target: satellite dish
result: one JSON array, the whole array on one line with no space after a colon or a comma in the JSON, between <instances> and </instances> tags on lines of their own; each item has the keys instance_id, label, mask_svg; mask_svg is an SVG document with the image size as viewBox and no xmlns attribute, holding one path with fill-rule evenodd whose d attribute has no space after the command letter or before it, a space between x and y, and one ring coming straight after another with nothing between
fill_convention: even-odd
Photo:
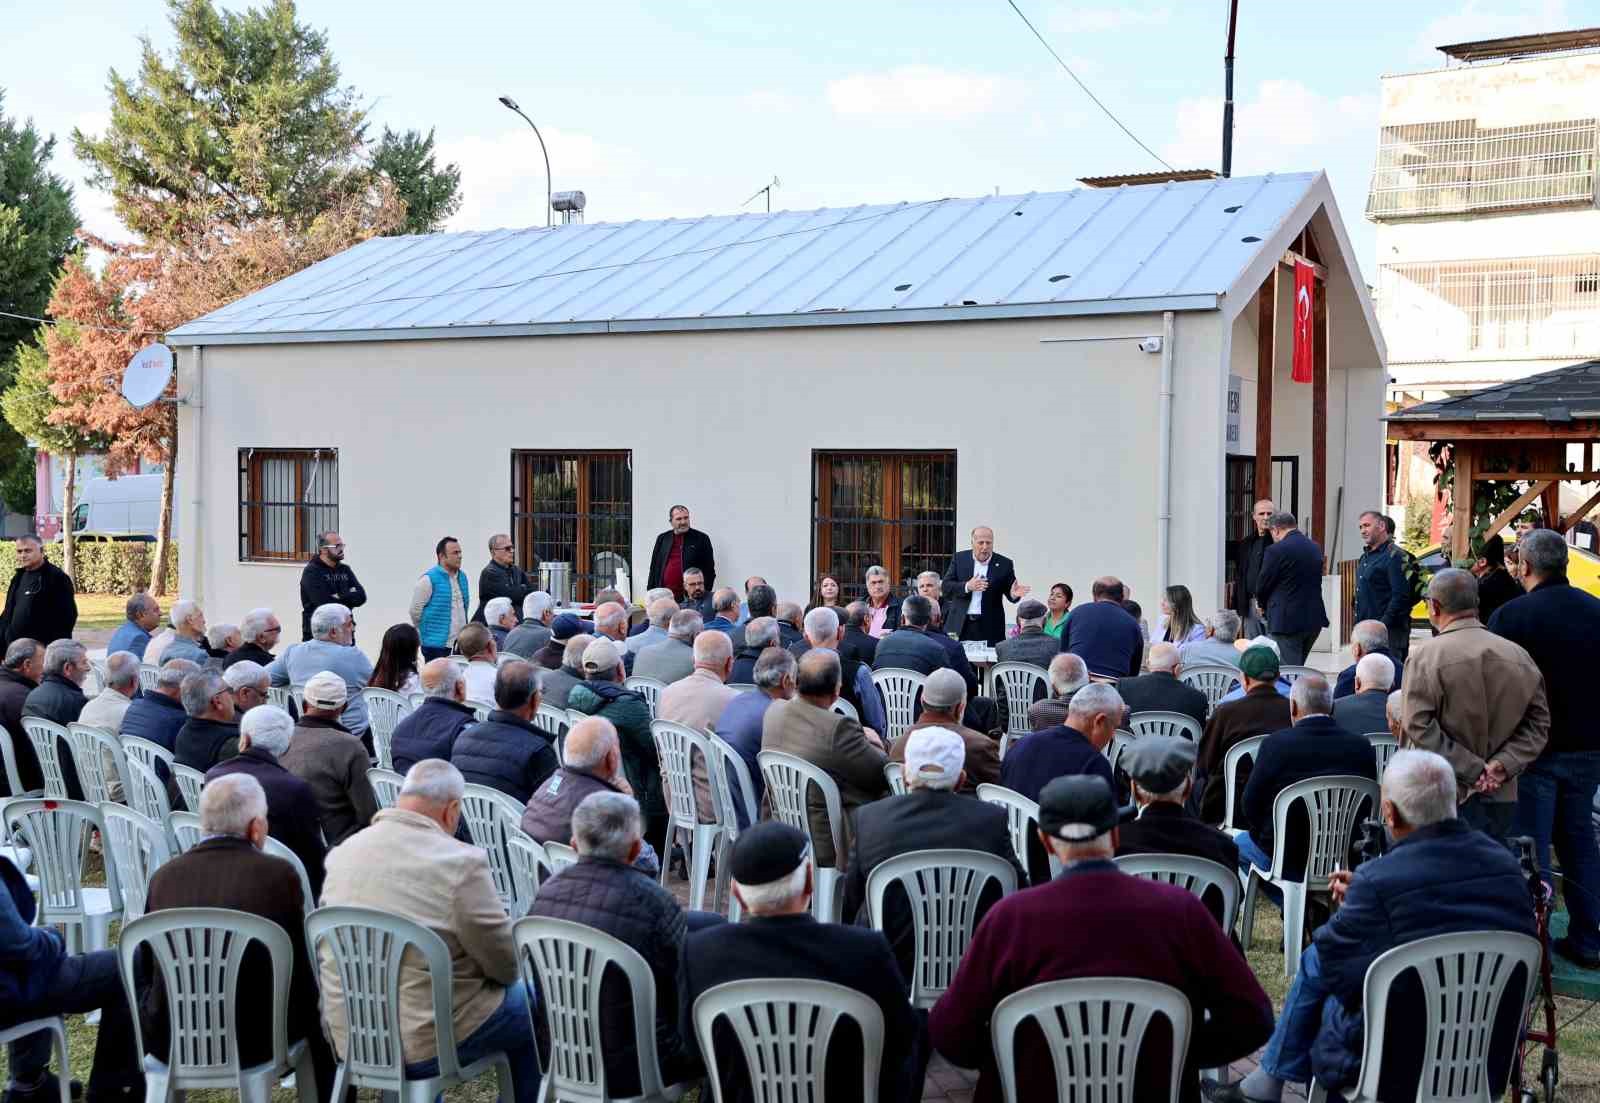
<instances>
[{"instance_id":1,"label":"satellite dish","mask_svg":"<svg viewBox=\"0 0 1600 1103\"><path fill-rule=\"evenodd\" d=\"M122 377L121 393L134 408L143 409L157 400L164 392L173 374L173 355L171 349L161 343L153 343L140 350L129 363Z\"/></svg>"}]
</instances>

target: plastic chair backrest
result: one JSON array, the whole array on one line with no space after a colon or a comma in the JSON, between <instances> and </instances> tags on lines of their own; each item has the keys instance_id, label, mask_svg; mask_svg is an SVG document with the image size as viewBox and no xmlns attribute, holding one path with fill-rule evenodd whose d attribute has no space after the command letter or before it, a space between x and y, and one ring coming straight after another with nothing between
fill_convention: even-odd
<instances>
[{"instance_id":1,"label":"plastic chair backrest","mask_svg":"<svg viewBox=\"0 0 1600 1103\"><path fill-rule=\"evenodd\" d=\"M8 791L12 796L41 795L43 789L30 791L24 790L20 777L20 770L15 746L9 733L0 727L0 760L3 760L4 777L8 786Z\"/></svg>"},{"instance_id":2,"label":"plastic chair backrest","mask_svg":"<svg viewBox=\"0 0 1600 1103\"><path fill-rule=\"evenodd\" d=\"M294 695L294 687L289 685L282 686L269 686L267 694L268 702L286 711L290 711L291 700Z\"/></svg>"},{"instance_id":3,"label":"plastic chair backrest","mask_svg":"<svg viewBox=\"0 0 1600 1103\"><path fill-rule=\"evenodd\" d=\"M1204 693L1209 707L1214 709L1221 699L1237 685L1242 684L1242 673L1235 667L1219 664L1206 664L1183 668L1179 678L1180 682Z\"/></svg>"},{"instance_id":4,"label":"plastic chair backrest","mask_svg":"<svg viewBox=\"0 0 1600 1103\"><path fill-rule=\"evenodd\" d=\"M1311 666L1291 664L1280 666L1280 677L1292 687L1295 681L1306 675L1322 675L1321 671Z\"/></svg>"},{"instance_id":5,"label":"plastic chair backrest","mask_svg":"<svg viewBox=\"0 0 1600 1103\"><path fill-rule=\"evenodd\" d=\"M1282 880L1285 871L1287 826L1291 808L1297 802L1305 805L1309 823L1304 881L1308 885L1324 885L1334 869L1342 867L1346 861L1360 808L1366 803L1376 815L1381 791L1376 782L1353 775L1334 775L1312 778L1290 785L1278 793L1273 805L1274 829L1274 851L1270 876Z\"/></svg>"},{"instance_id":6,"label":"plastic chair backrest","mask_svg":"<svg viewBox=\"0 0 1600 1103\"><path fill-rule=\"evenodd\" d=\"M308 874L303 862L296 853L280 840L269 835L265 840L262 849L264 853L280 858L290 863L294 868L301 884L303 899L303 910L307 915L315 908L316 904Z\"/></svg>"},{"instance_id":7,"label":"plastic chair backrest","mask_svg":"<svg viewBox=\"0 0 1600 1103\"><path fill-rule=\"evenodd\" d=\"M859 712L851 702L842 697L838 697L830 707L830 711L860 722Z\"/></svg>"},{"instance_id":8,"label":"plastic chair backrest","mask_svg":"<svg viewBox=\"0 0 1600 1103\"><path fill-rule=\"evenodd\" d=\"M533 719L534 724L553 738L559 737L565 734L570 725L566 710L553 705L541 703L538 708Z\"/></svg>"},{"instance_id":9,"label":"plastic chair backrest","mask_svg":"<svg viewBox=\"0 0 1600 1103\"><path fill-rule=\"evenodd\" d=\"M1253 762L1267 736L1257 735L1242 739L1229 748L1224 756L1222 781L1225 787L1225 812L1221 827L1225 830L1235 829L1234 818L1240 788L1238 774L1243 761L1248 758ZM1207 783L1214 784L1214 780Z\"/></svg>"},{"instance_id":10,"label":"plastic chair backrest","mask_svg":"<svg viewBox=\"0 0 1600 1103\"><path fill-rule=\"evenodd\" d=\"M58 739L65 743L67 732L63 726L43 718L26 716L21 721L25 733L32 744L42 772L44 796L64 800L67 796L64 772L58 751Z\"/></svg>"},{"instance_id":11,"label":"plastic chair backrest","mask_svg":"<svg viewBox=\"0 0 1600 1103\"><path fill-rule=\"evenodd\" d=\"M990 881L999 881L1002 896L1016 891L1016 872L1011 864L987 852L959 849L933 849L907 852L875 865L866 881L866 899L873 927L883 932L886 920L885 897L890 885L898 881L907 896L913 923L914 955L910 981L910 997L913 1007L930 1009L949 986L978 921L979 902Z\"/></svg>"},{"instance_id":12,"label":"plastic chair backrest","mask_svg":"<svg viewBox=\"0 0 1600 1103\"><path fill-rule=\"evenodd\" d=\"M169 818L169 827L179 852L186 852L199 842L203 836L203 832L198 814L191 812L173 812Z\"/></svg>"},{"instance_id":13,"label":"plastic chair backrest","mask_svg":"<svg viewBox=\"0 0 1600 1103\"><path fill-rule=\"evenodd\" d=\"M105 677L103 660L90 660L88 670L80 687L85 696L90 699L100 694L105 687Z\"/></svg>"},{"instance_id":14,"label":"plastic chair backrest","mask_svg":"<svg viewBox=\"0 0 1600 1103\"><path fill-rule=\"evenodd\" d=\"M120 743L114 735L103 729L73 722L67 726L67 739L85 800L97 804L111 800L111 788L114 783L120 786L124 775L125 756ZM107 772L106 755L110 755L110 773Z\"/></svg>"},{"instance_id":15,"label":"plastic chair backrest","mask_svg":"<svg viewBox=\"0 0 1600 1103\"><path fill-rule=\"evenodd\" d=\"M545 852L553 875L579 862L579 855L573 847L567 844L552 842L544 845Z\"/></svg>"},{"instance_id":16,"label":"plastic chair backrest","mask_svg":"<svg viewBox=\"0 0 1600 1103\"><path fill-rule=\"evenodd\" d=\"M1133 733L1123 729L1118 729L1113 732L1112 739L1107 745L1103 752L1109 761L1114 774L1119 769L1122 756L1131 748L1137 740L1137 736ZM1126 796L1127 792L1123 792L1121 796Z\"/></svg>"},{"instance_id":17,"label":"plastic chair backrest","mask_svg":"<svg viewBox=\"0 0 1600 1103\"><path fill-rule=\"evenodd\" d=\"M1028 866L1029 840L1036 830L1039 811L1037 803L1009 788L995 783L984 783L977 786L976 795L982 801L997 805L1006 811L1008 822L1008 831L1019 863L1025 870Z\"/></svg>"},{"instance_id":18,"label":"plastic chair backrest","mask_svg":"<svg viewBox=\"0 0 1600 1103\"><path fill-rule=\"evenodd\" d=\"M693 829L698 821L696 793L692 771L693 758L697 752L709 775L711 756L704 734L686 725L664 720L653 720L649 726L656 748L660 772L665 783L668 813L674 825Z\"/></svg>"},{"instance_id":19,"label":"plastic chair backrest","mask_svg":"<svg viewBox=\"0 0 1600 1103\"><path fill-rule=\"evenodd\" d=\"M706 744L711 752L714 764L711 768L712 788L719 806L722 824L730 839L736 839L739 832L738 806L742 803L747 823L753 825L760 819L753 782L746 760L725 740L713 732L708 735ZM729 773L737 787L729 783Z\"/></svg>"},{"instance_id":20,"label":"plastic chair backrest","mask_svg":"<svg viewBox=\"0 0 1600 1103\"><path fill-rule=\"evenodd\" d=\"M138 679L142 693L154 692L157 687L160 668L157 664L141 663L138 672Z\"/></svg>"},{"instance_id":21,"label":"plastic chair backrest","mask_svg":"<svg viewBox=\"0 0 1600 1103\"><path fill-rule=\"evenodd\" d=\"M380 767L386 770L392 770L391 742L394 729L401 719L410 714L413 710L409 702L397 692L375 687L367 687L362 690L362 696L367 708L369 717L369 730L372 734Z\"/></svg>"},{"instance_id":22,"label":"plastic chair backrest","mask_svg":"<svg viewBox=\"0 0 1600 1103\"><path fill-rule=\"evenodd\" d=\"M345 1062L348 1086L402 1093L405 1076L402 1047L400 1003L402 959L408 949L420 954L431 982L434 1030L437 1042L439 1076L449 1079L460 1073L454 1028L450 953L439 934L408 919L375 909L340 906L319 908L306 917L307 948L314 961L324 944L343 995L336 1013L324 1001L325 1017L340 1014L346 1027Z\"/></svg>"},{"instance_id":23,"label":"plastic chair backrest","mask_svg":"<svg viewBox=\"0 0 1600 1103\"><path fill-rule=\"evenodd\" d=\"M1373 747L1376 759L1377 773L1380 783L1389 761L1399 749L1399 742L1390 732L1373 732L1365 735Z\"/></svg>"},{"instance_id":24,"label":"plastic chair backrest","mask_svg":"<svg viewBox=\"0 0 1600 1103\"><path fill-rule=\"evenodd\" d=\"M205 775L202 771L174 762L170 767L186 809L192 812L198 812L201 791L205 780Z\"/></svg>"},{"instance_id":25,"label":"plastic chair backrest","mask_svg":"<svg viewBox=\"0 0 1600 1103\"><path fill-rule=\"evenodd\" d=\"M1209 889L1215 888L1222 896L1222 929L1226 932L1232 931L1241 901L1242 889L1237 871L1205 858L1176 854L1137 854L1114 858L1115 864L1127 874L1178 886L1203 899Z\"/></svg>"},{"instance_id":26,"label":"plastic chair backrest","mask_svg":"<svg viewBox=\"0 0 1600 1103\"><path fill-rule=\"evenodd\" d=\"M899 738L914 721L915 703L926 681L926 676L918 672L902 668L885 668L871 672L871 679L882 697L885 707L888 732L881 733L886 745Z\"/></svg>"},{"instance_id":27,"label":"plastic chair backrest","mask_svg":"<svg viewBox=\"0 0 1600 1103\"><path fill-rule=\"evenodd\" d=\"M40 880L37 924L43 925L84 916L85 912L83 869L91 831L98 830L104 836L104 823L98 806L85 802L51 798L21 798L4 802L3 811L12 835L20 837L33 854L34 870ZM119 884L113 863L106 866L107 886L113 913L121 909Z\"/></svg>"},{"instance_id":28,"label":"plastic chair backrest","mask_svg":"<svg viewBox=\"0 0 1600 1103\"><path fill-rule=\"evenodd\" d=\"M128 771L124 794L130 808L159 824L169 824L172 813L166 786L157 776L153 768L146 765L136 757L130 754L127 760Z\"/></svg>"},{"instance_id":29,"label":"plastic chair backrest","mask_svg":"<svg viewBox=\"0 0 1600 1103\"><path fill-rule=\"evenodd\" d=\"M105 827L103 853L116 865L118 885L122 893L125 923L138 918L146 911L149 878L160 866L174 857L173 847L164 827L155 821L122 805L107 801L99 806Z\"/></svg>"},{"instance_id":30,"label":"plastic chair backrest","mask_svg":"<svg viewBox=\"0 0 1600 1103\"><path fill-rule=\"evenodd\" d=\"M1540 969L1541 951L1538 941L1524 934L1501 931L1475 931L1432 936L1405 943L1378 956L1368 968L1364 983L1364 1035L1357 1099L1378 1099L1390 989L1402 973L1414 972L1422 985L1425 1026L1418 1049L1423 1061L1417 1099L1438 1103L1479 1103L1493 1097L1488 1065L1493 1031L1503 999L1512 999L1515 1006L1526 1006L1530 985ZM1506 993L1518 965L1523 966L1521 991Z\"/></svg>"},{"instance_id":31,"label":"plastic chair backrest","mask_svg":"<svg viewBox=\"0 0 1600 1103\"><path fill-rule=\"evenodd\" d=\"M287 1064L288 994L294 963L289 935L278 924L254 914L218 908L176 908L151 913L122 927L118 952L121 975L132 1006L139 1007L134 968L141 946L148 946L165 987L170 1047L170 1088L216 1087L237 1080L242 1069L239 1051L239 982L245 952L254 942L265 946L271 959L271 1039L273 1067L283 1069ZM140 1016L132 1015L138 1052L144 1052ZM253 1012L259 1005L260 992L252 991L245 997Z\"/></svg>"},{"instance_id":32,"label":"plastic chair backrest","mask_svg":"<svg viewBox=\"0 0 1600 1103\"><path fill-rule=\"evenodd\" d=\"M862 1036L863 1065L860 1092L850 1097L865 1103L877 1103L884 1030L882 1011L873 1001L854 989L822 980L774 979L732 981L712 987L695 1000L693 1012L694 1027L718 1103L723 1103L719 1063L732 1055L719 1054L713 1042L716 1021L726 1019L738 1042L756 1103L788 1103L792 1101L824 1099L829 1045L841 1019L854 1019Z\"/></svg>"},{"instance_id":33,"label":"plastic chair backrest","mask_svg":"<svg viewBox=\"0 0 1600 1103\"><path fill-rule=\"evenodd\" d=\"M394 807L403 783L403 776L389 768L370 768L367 772L367 777L381 809Z\"/></svg>"},{"instance_id":34,"label":"plastic chair backrest","mask_svg":"<svg viewBox=\"0 0 1600 1103\"><path fill-rule=\"evenodd\" d=\"M523 808L515 799L500 791L481 784L467 784L461 804L462 814L473 842L485 851L493 883L508 913L515 913L518 897L506 847L507 822L514 827L519 826Z\"/></svg>"},{"instance_id":35,"label":"plastic chair backrest","mask_svg":"<svg viewBox=\"0 0 1600 1103\"><path fill-rule=\"evenodd\" d=\"M472 710L475 723L485 723L488 719L490 713L494 710L495 705L477 700L467 700L467 704Z\"/></svg>"},{"instance_id":36,"label":"plastic chair backrest","mask_svg":"<svg viewBox=\"0 0 1600 1103\"><path fill-rule=\"evenodd\" d=\"M512 917L519 918L531 908L541 884L554 872L544 846L519 829L507 832L506 846L511 872L515 883L519 912Z\"/></svg>"},{"instance_id":37,"label":"plastic chair backrest","mask_svg":"<svg viewBox=\"0 0 1600 1103\"><path fill-rule=\"evenodd\" d=\"M660 693L666 688L666 683L654 678L645 676L631 676L624 679L624 687L640 693L646 701L652 718L657 716Z\"/></svg>"},{"instance_id":38,"label":"plastic chair backrest","mask_svg":"<svg viewBox=\"0 0 1600 1103\"><path fill-rule=\"evenodd\" d=\"M907 791L902 762L889 761L884 764L884 775L889 787L891 795L904 795Z\"/></svg>"},{"instance_id":39,"label":"plastic chair backrest","mask_svg":"<svg viewBox=\"0 0 1600 1103\"><path fill-rule=\"evenodd\" d=\"M175 759L174 753L161 745L146 739L130 736L122 736L120 740L125 760L139 762L152 772L156 771L158 761L165 763L169 770Z\"/></svg>"},{"instance_id":40,"label":"plastic chair backrest","mask_svg":"<svg viewBox=\"0 0 1600 1103\"><path fill-rule=\"evenodd\" d=\"M1103 1103L1133 1103L1136 1073L1142 1066L1140 1051L1149 1025L1158 1013L1170 1022L1172 1044L1169 1099L1178 1100L1193 1015L1187 998L1176 988L1149 980L1109 977L1049 981L1022 989L998 1002L991 1019L991 1039L1005 1100L1015 1101L1028 1097L1019 1093L1015 1063L1015 1033L1022 1022L1032 1018L1041 1029L1054 1066L1056 1095L1062 1099L1091 1099ZM1043 1086L1030 1084L1030 1092Z\"/></svg>"},{"instance_id":41,"label":"plastic chair backrest","mask_svg":"<svg viewBox=\"0 0 1600 1103\"><path fill-rule=\"evenodd\" d=\"M289 709L291 716L297 717L304 700L305 682L291 682L288 687L290 696Z\"/></svg>"},{"instance_id":42,"label":"plastic chair backrest","mask_svg":"<svg viewBox=\"0 0 1600 1103\"><path fill-rule=\"evenodd\" d=\"M1171 711L1151 710L1131 714L1129 728L1135 737L1147 735L1180 736L1198 744L1203 732L1202 726L1189 715Z\"/></svg>"},{"instance_id":43,"label":"plastic chair backrest","mask_svg":"<svg viewBox=\"0 0 1600 1103\"><path fill-rule=\"evenodd\" d=\"M614 966L624 974L630 987L641 1099L661 1099L664 1089L659 1072L655 1034L657 993L654 978L643 956L620 940L581 923L531 916L518 921L512 929L523 981L541 991L549 1034L549 1055L544 1068L549 1099L608 1099L604 1055L600 1047L602 1007L601 984L608 967Z\"/></svg>"},{"instance_id":44,"label":"plastic chair backrest","mask_svg":"<svg viewBox=\"0 0 1600 1103\"><path fill-rule=\"evenodd\" d=\"M1035 699L1037 688L1042 685L1048 690L1049 681L1047 671L1033 664L1020 662L1000 662L993 666L990 673L994 684L1003 695L1007 705L1007 732L1021 734L1029 732L1028 711Z\"/></svg>"},{"instance_id":45,"label":"plastic chair backrest","mask_svg":"<svg viewBox=\"0 0 1600 1103\"><path fill-rule=\"evenodd\" d=\"M763 750L758 753L758 763L765 779L767 796L773 818L804 831L813 842L808 806L808 785L816 785L822 795L836 858L844 855L842 801L837 784L827 772L806 760L785 752Z\"/></svg>"},{"instance_id":46,"label":"plastic chair backrest","mask_svg":"<svg viewBox=\"0 0 1600 1103\"><path fill-rule=\"evenodd\" d=\"M407 699L413 710L420 708L427 699L427 695L424 692L418 691L407 695Z\"/></svg>"}]
</instances>

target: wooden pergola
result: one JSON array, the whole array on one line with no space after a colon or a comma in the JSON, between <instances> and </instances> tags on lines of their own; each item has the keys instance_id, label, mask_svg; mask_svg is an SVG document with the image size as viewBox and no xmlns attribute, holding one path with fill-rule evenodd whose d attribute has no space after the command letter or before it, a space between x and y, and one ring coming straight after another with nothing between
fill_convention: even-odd
<instances>
[{"instance_id":1,"label":"wooden pergola","mask_svg":"<svg viewBox=\"0 0 1600 1103\"><path fill-rule=\"evenodd\" d=\"M1420 404L1388 415L1388 437L1396 441L1450 442L1455 467L1450 552L1452 560L1469 554L1476 482L1528 481L1532 486L1490 521L1486 533L1496 533L1537 500L1549 527L1564 532L1600 506L1600 492L1591 496L1560 523L1559 492L1562 482L1589 483L1600 481L1600 470L1595 469L1595 444L1600 441L1600 361L1587 361L1449 399ZM1581 469L1568 462L1568 448L1577 444L1584 448Z\"/></svg>"}]
</instances>

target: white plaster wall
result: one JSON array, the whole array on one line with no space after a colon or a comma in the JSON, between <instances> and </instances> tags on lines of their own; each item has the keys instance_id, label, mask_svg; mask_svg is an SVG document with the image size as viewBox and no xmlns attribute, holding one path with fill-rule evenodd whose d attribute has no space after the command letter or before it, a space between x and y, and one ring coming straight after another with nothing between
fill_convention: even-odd
<instances>
[{"instance_id":1,"label":"white plaster wall","mask_svg":"<svg viewBox=\"0 0 1600 1103\"><path fill-rule=\"evenodd\" d=\"M1382 78L1380 124L1390 126L1476 117L1482 126L1493 128L1534 124L1542 121L1591 117L1600 94L1600 53L1592 52L1559 57L1546 57L1445 68Z\"/></svg>"}]
</instances>

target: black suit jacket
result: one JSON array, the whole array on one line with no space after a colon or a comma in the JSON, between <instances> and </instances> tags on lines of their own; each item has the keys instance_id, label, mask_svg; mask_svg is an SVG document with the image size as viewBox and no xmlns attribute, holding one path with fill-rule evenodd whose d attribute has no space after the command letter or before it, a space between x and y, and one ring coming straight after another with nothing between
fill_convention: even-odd
<instances>
[{"instance_id":1,"label":"black suit jacket","mask_svg":"<svg viewBox=\"0 0 1600 1103\"><path fill-rule=\"evenodd\" d=\"M1298 530L1294 530L1265 550L1255 598L1263 607L1269 632L1289 635L1307 633L1327 627L1329 623L1321 592L1323 564L1323 553L1319 546Z\"/></svg>"},{"instance_id":2,"label":"black suit jacket","mask_svg":"<svg viewBox=\"0 0 1600 1103\"><path fill-rule=\"evenodd\" d=\"M1257 585L1266 549L1272 545L1273 541L1270 533L1253 533L1250 537L1237 543L1235 550L1236 571L1232 607L1243 619L1253 613L1252 602L1256 596Z\"/></svg>"},{"instance_id":3,"label":"black suit jacket","mask_svg":"<svg viewBox=\"0 0 1600 1103\"><path fill-rule=\"evenodd\" d=\"M1207 720L1208 702L1204 693L1179 681L1176 676L1164 671L1150 673L1120 680L1115 687L1132 714L1149 711L1169 711L1191 716L1203 730Z\"/></svg>"},{"instance_id":4,"label":"black suit jacket","mask_svg":"<svg viewBox=\"0 0 1600 1103\"><path fill-rule=\"evenodd\" d=\"M1117 856L1141 854L1178 854L1210 859L1232 870L1237 868L1239 858L1237 845L1229 835L1189 814L1181 805L1165 800L1147 805L1137 818L1121 825L1118 832Z\"/></svg>"},{"instance_id":5,"label":"black suit jacket","mask_svg":"<svg viewBox=\"0 0 1600 1103\"><path fill-rule=\"evenodd\" d=\"M837 650L841 657L855 660L871 666L874 660L879 640L858 628L847 628Z\"/></svg>"},{"instance_id":6,"label":"black suit jacket","mask_svg":"<svg viewBox=\"0 0 1600 1103\"><path fill-rule=\"evenodd\" d=\"M991 646L1005 637L1005 616L1003 600L1017 601L1010 595L1016 580L1012 561L996 552L991 554L987 570L988 587L984 592L980 620L984 638ZM942 587L944 619L948 631L959 632L966 619L972 595L964 586L975 574L974 553L969 549L955 553L943 577Z\"/></svg>"},{"instance_id":7,"label":"black suit jacket","mask_svg":"<svg viewBox=\"0 0 1600 1103\"><path fill-rule=\"evenodd\" d=\"M925 1026L910 1008L907 986L882 933L836 924L819 924L808 914L749 918L741 924L719 924L687 934L679 976L680 1033L692 1055L700 1054L693 1016L694 1000L718 984L745 979L816 979L844 985L871 998L884 1013L884 1049L879 1081L879 1099L885 1103L921 1099L922 1083L911 1084L910 1060ZM862 1061L860 1035L847 1019L836 1030L829 1050L827 1098L859 1098ZM723 1081L723 1098L744 1103L752 1098L743 1056L725 1019L713 1035Z\"/></svg>"},{"instance_id":8,"label":"black suit jacket","mask_svg":"<svg viewBox=\"0 0 1600 1103\"><path fill-rule=\"evenodd\" d=\"M707 596L714 591L716 573L712 541L706 533L690 527L684 535L682 565L684 571L694 568L700 569L704 576ZM647 580L647 589L661 587L661 574L671 550L674 534L670 529L659 534L654 545Z\"/></svg>"},{"instance_id":9,"label":"black suit jacket","mask_svg":"<svg viewBox=\"0 0 1600 1103\"><path fill-rule=\"evenodd\" d=\"M261 784L267 800L270 835L284 843L299 858L305 867L314 897L320 898L324 877L324 860L326 849L322 834L320 806L309 784L286 769L268 752L252 747L213 767L204 775L207 782L231 773L248 773Z\"/></svg>"}]
</instances>

